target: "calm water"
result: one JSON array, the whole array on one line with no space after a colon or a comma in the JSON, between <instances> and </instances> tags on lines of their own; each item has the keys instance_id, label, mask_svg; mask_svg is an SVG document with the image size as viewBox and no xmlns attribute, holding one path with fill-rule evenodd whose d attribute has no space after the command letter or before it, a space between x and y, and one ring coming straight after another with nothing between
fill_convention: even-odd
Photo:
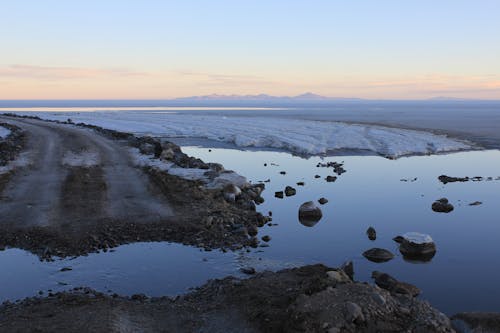
<instances>
[{"instance_id":1,"label":"calm water","mask_svg":"<svg viewBox=\"0 0 500 333\"><path fill-rule=\"evenodd\" d=\"M347 260L354 260L356 279L370 281L371 270L383 270L402 280L416 284L423 290L422 297L449 314L459 311L500 311L500 289L497 284L500 279L500 219L500 180L442 185L437 179L438 175L498 177L500 173L500 151L469 152L446 155L413 157L391 160L373 156L347 156L303 159L286 153L269 151L243 151L234 149L197 147L183 147L185 152L208 161L218 162L246 176L253 182L270 179L264 194L266 201L257 208L264 213L272 210L274 226L261 228L259 235L271 235L270 247L257 249L251 252L223 253L218 251L206 252L195 248L165 243L141 243L122 246L112 252L95 254L74 259L57 260L51 263L41 263L33 255L17 249L9 249L0 253L0 266L3 272L0 276L0 299L15 299L34 295L40 290L62 290L80 286L89 286L102 291L123 294L174 295L204 283L207 279L229 275L240 275L239 267L252 266L259 270L280 268L319 262L336 267ZM406 262L399 254L392 237L409 231L417 231L430 234L437 244L438 252L431 262L425 263ZM297 217L298 208L304 201L315 200L325 196L330 202L322 207L324 216L318 224L311 228L300 224ZM372 247L385 247L397 255L393 261L381 264L371 263L361 256L362 252ZM343 161L346 172L334 183L328 183L323 179L334 171L330 168L315 168L318 161ZM446 196L456 207L451 214L435 214L430 208L433 200ZM274 198L274 191L283 190L287 184L297 188L297 196L282 199ZM372 242L367 239L365 232L370 225L377 229L377 240ZM61 267L71 266L73 271L59 272ZM483 201L481 206L468 206L473 201ZM307 184L302 188L294 184L302 180ZM413 182L404 182L400 180L418 178ZM322 175L318 180L313 177L317 174Z\"/></svg>"}]
</instances>

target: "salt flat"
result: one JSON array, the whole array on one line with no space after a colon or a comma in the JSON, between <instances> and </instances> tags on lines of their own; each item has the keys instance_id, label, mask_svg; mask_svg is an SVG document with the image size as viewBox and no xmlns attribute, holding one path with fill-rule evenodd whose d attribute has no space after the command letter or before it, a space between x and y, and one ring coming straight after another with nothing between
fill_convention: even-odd
<instances>
[{"instance_id":1,"label":"salt flat","mask_svg":"<svg viewBox=\"0 0 500 333\"><path fill-rule=\"evenodd\" d=\"M120 131L124 131L142 135L170 137L201 138L234 144L239 147L249 147L281 149L300 154L317 155L339 150L367 151L387 157L397 157L416 154L427 154L474 149L474 145L470 142L428 132L366 124L351 124L342 122L266 117L251 117L220 115L201 115L170 112L111 111L109 112L88 112L84 113L66 112L51 113L47 112L30 112L25 114L38 116L42 118L63 121L69 118L74 122L82 122Z\"/></svg>"}]
</instances>

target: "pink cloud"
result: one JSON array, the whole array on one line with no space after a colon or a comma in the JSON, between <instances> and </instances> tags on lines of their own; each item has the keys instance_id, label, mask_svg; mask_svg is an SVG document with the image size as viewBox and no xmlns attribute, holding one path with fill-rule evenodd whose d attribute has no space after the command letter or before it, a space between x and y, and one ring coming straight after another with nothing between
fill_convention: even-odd
<instances>
[{"instance_id":1,"label":"pink cloud","mask_svg":"<svg viewBox=\"0 0 500 333\"><path fill-rule=\"evenodd\" d=\"M148 73L130 70L125 68L108 68L102 69L98 68L68 67L59 67L43 66L29 65L16 64L0 67L0 76L4 77L17 78L39 79L48 80L75 79L93 79L107 77L147 76L149 75Z\"/></svg>"}]
</instances>

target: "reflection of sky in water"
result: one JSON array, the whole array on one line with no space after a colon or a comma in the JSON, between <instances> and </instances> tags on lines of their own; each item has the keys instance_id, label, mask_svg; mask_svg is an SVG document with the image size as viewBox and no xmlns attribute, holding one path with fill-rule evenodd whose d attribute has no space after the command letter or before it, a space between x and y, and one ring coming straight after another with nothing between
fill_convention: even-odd
<instances>
[{"instance_id":1,"label":"reflection of sky in water","mask_svg":"<svg viewBox=\"0 0 500 333\"><path fill-rule=\"evenodd\" d=\"M395 161L373 156L346 156L325 158L325 161L344 161L346 172L335 183L328 183L323 179L334 172L332 168L315 168L320 158L303 159L279 152L252 152L227 149L186 147L183 151L209 162L217 162L246 176L253 181L272 179L266 184L265 201L258 209L265 213L273 211L273 222L280 225L260 228L259 236L271 235L270 246L249 254L237 253L206 252L185 246L163 243L142 243L123 246L110 253L92 254L87 257L41 264L37 258L22 251L11 249L0 253L2 298L16 298L34 295L39 290L56 290L79 286L88 286L104 291L109 289L120 294L145 293L149 295L176 294L203 283L206 279L240 274L237 268L247 265L262 269L275 269L296 264L321 262L335 267L346 260L354 260L356 279L369 281L371 270L382 270L402 280L414 283L423 290L423 297L445 312L484 310L498 310L500 306L500 288L496 285L499 280L500 228L499 222L500 181L459 183L443 185L436 178L443 173L452 176L500 176L500 152L494 151L460 153L447 155L402 158ZM397 245L391 238L409 231L417 231L430 234L436 241L438 252L430 263L420 264L405 262L397 250ZM301 203L325 197L330 201L322 207L324 217L312 229L299 224L297 210ZM397 255L394 260L381 264L371 263L360 254L371 247L387 248ZM433 200L446 196L456 207L451 214L435 214L430 208ZM297 188L297 195L282 199L274 198L274 191L283 190L287 184ZM370 225L376 228L377 241L369 241L365 232ZM471 207L468 203L481 200L484 205ZM74 271L58 272L64 266L72 266ZM400 179L412 179L418 177L416 182L401 182ZM305 181L305 187L295 186L297 181ZM314 178L315 173L322 176L318 179ZM69 283L65 287L58 282Z\"/></svg>"},{"instance_id":2,"label":"reflection of sky in water","mask_svg":"<svg viewBox=\"0 0 500 333\"><path fill-rule=\"evenodd\" d=\"M405 281L413 282L423 290L423 296L444 311L450 312L462 310L498 310L500 306L500 289L496 284L500 279L499 260L500 248L500 226L498 221L500 196L500 181L457 183L443 185L436 178L442 174L457 176L500 176L500 151L473 152L445 155L402 158L394 161L374 156L348 156L325 158L325 161L344 161L346 172L334 183L327 183L323 177L333 173L332 168L315 168L320 158L302 159L285 153L269 152L248 152L232 150L185 148L186 153L199 157L207 161L217 161L255 181L271 178L264 193L266 202L258 208L263 212L271 210L277 227L264 227L259 234L269 234L272 238L269 248L265 248L265 256L273 259L304 262L321 262L336 266L347 260L354 260L356 277L362 280L368 280L372 270L383 270ZM438 252L429 264L417 264L404 262L392 237L410 231L417 231L430 234L437 244ZM322 207L324 217L314 228L306 228L298 222L297 209L305 201L316 200L324 196L330 201ZM361 256L362 252L372 247L383 247L392 251L398 256L393 260L384 264L371 263ZM446 196L455 206L455 210L448 214L434 213L430 208L433 200ZM274 191L283 190L287 184L297 188L297 196L281 199L274 198ZM377 241L368 241L365 231L370 226L376 227ZM483 201L482 206L467 206L473 201ZM307 185L302 187L294 185L298 181L304 181ZM418 177L416 182L402 182L401 179L412 179ZM321 175L319 179L314 178L315 173ZM286 175L279 174L281 170L286 171Z\"/></svg>"}]
</instances>

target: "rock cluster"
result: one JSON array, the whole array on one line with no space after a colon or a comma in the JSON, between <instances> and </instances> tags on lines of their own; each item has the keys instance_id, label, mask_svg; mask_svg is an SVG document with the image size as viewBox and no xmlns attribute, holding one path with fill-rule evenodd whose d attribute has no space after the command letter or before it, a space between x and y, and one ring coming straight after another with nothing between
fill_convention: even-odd
<instances>
[{"instance_id":1,"label":"rock cluster","mask_svg":"<svg viewBox=\"0 0 500 333\"><path fill-rule=\"evenodd\" d=\"M319 163L315 166L318 167L320 167L333 168L335 173L338 175L340 175L346 172L346 171L343 167L343 163L333 162L329 162L325 163Z\"/></svg>"},{"instance_id":2,"label":"rock cluster","mask_svg":"<svg viewBox=\"0 0 500 333\"><path fill-rule=\"evenodd\" d=\"M437 178L444 184L445 184L453 182L465 182L469 181L469 177L452 177L444 175L441 175Z\"/></svg>"},{"instance_id":3,"label":"rock cluster","mask_svg":"<svg viewBox=\"0 0 500 333\"><path fill-rule=\"evenodd\" d=\"M487 180L486 181L500 180L500 177L495 178L490 176L491 177L483 177L479 176L469 177L452 177L444 175L442 175L438 177L439 181L440 181L444 184L456 182L467 182L471 181L476 182Z\"/></svg>"}]
</instances>

